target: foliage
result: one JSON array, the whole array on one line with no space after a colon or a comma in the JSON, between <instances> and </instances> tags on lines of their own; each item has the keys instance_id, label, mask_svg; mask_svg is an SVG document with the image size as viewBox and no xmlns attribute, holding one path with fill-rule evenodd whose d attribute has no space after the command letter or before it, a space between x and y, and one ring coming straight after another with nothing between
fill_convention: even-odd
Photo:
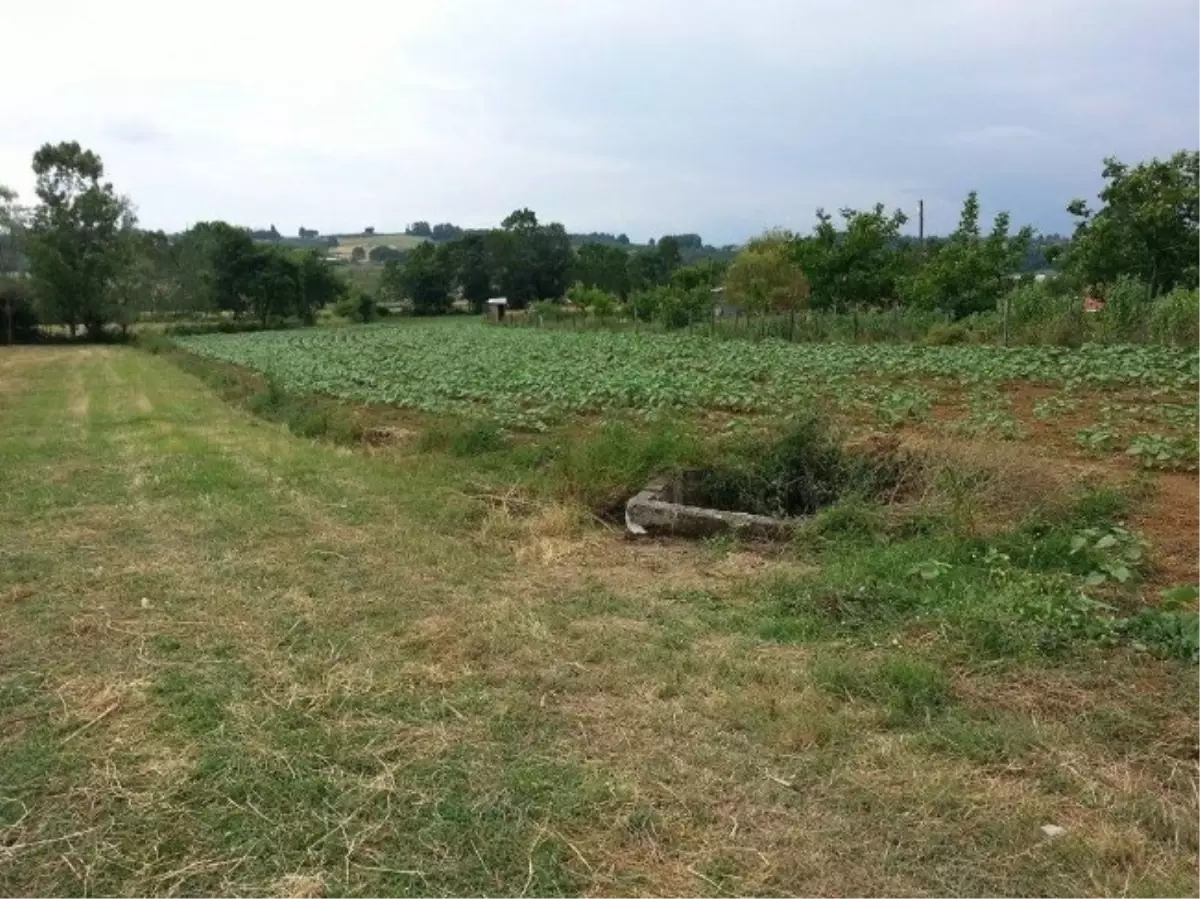
<instances>
[{"instance_id":1,"label":"foliage","mask_svg":"<svg viewBox=\"0 0 1200 899\"><path fill-rule=\"evenodd\" d=\"M74 142L43 145L33 156L33 169L36 176L36 193L40 201L29 229L28 252L41 320L68 325L72 333L82 324L92 337L98 337L114 316L114 283L126 258L123 252L124 232L131 230L135 220L128 201L117 195L111 183L103 182L104 167L99 156Z\"/></svg>"},{"instance_id":2,"label":"foliage","mask_svg":"<svg viewBox=\"0 0 1200 899\"><path fill-rule=\"evenodd\" d=\"M629 294L630 282L628 265L629 255L627 251L619 246L600 243L589 243L579 247L576 253L573 268L573 278L586 287L594 287L623 298Z\"/></svg>"},{"instance_id":3,"label":"foliage","mask_svg":"<svg viewBox=\"0 0 1200 899\"><path fill-rule=\"evenodd\" d=\"M730 264L725 280L725 302L751 313L758 314L793 312L807 305L811 290L804 273L791 257L785 236L767 235L749 244Z\"/></svg>"},{"instance_id":4,"label":"foliage","mask_svg":"<svg viewBox=\"0 0 1200 899\"><path fill-rule=\"evenodd\" d=\"M28 279L8 277L0 275L0 314L3 314L4 340L6 344L30 342L37 338L38 319L30 285Z\"/></svg>"},{"instance_id":5,"label":"foliage","mask_svg":"<svg viewBox=\"0 0 1200 899\"><path fill-rule=\"evenodd\" d=\"M1150 304L1145 336L1148 342L1189 347L1200 345L1200 290L1194 287L1190 289L1178 287L1158 297Z\"/></svg>"},{"instance_id":6,"label":"foliage","mask_svg":"<svg viewBox=\"0 0 1200 899\"><path fill-rule=\"evenodd\" d=\"M1102 175L1106 183L1099 196L1102 206L1093 212L1082 198L1072 201L1067 210L1079 220L1064 261L1067 269L1080 284L1109 284L1124 276L1139 279L1146 287L1146 298L1180 287L1197 288L1197 264L1200 253L1200 151L1181 151L1166 160L1152 159L1132 167L1112 157L1105 159Z\"/></svg>"},{"instance_id":7,"label":"foliage","mask_svg":"<svg viewBox=\"0 0 1200 899\"><path fill-rule=\"evenodd\" d=\"M487 251L486 237L478 233L468 233L457 242L453 254L454 279L473 312L481 313L487 300L492 294L491 272Z\"/></svg>"},{"instance_id":8,"label":"foliage","mask_svg":"<svg viewBox=\"0 0 1200 899\"><path fill-rule=\"evenodd\" d=\"M344 293L334 306L334 313L350 322L367 323L375 320L378 316L378 309L374 299L371 295L363 291L351 288Z\"/></svg>"},{"instance_id":9,"label":"foliage","mask_svg":"<svg viewBox=\"0 0 1200 899\"><path fill-rule=\"evenodd\" d=\"M540 225L533 210L521 209L513 212L503 221L501 229L488 232L487 241L494 282L502 295L507 296L511 309L521 309L537 299L560 299L568 288L573 255L569 237L561 224Z\"/></svg>"},{"instance_id":10,"label":"foliage","mask_svg":"<svg viewBox=\"0 0 1200 899\"><path fill-rule=\"evenodd\" d=\"M3 316L4 342L8 344L31 339L36 332L37 318L29 286L24 279L15 277L24 269L29 211L17 204L17 193L0 184L0 312Z\"/></svg>"},{"instance_id":11,"label":"foliage","mask_svg":"<svg viewBox=\"0 0 1200 899\"><path fill-rule=\"evenodd\" d=\"M402 262L407 259L410 251L382 244L370 248L366 255L367 259L372 263L383 264L393 260ZM354 252L364 249L360 246L356 246L352 252L355 261L361 261L361 255Z\"/></svg>"},{"instance_id":12,"label":"foliage","mask_svg":"<svg viewBox=\"0 0 1200 899\"><path fill-rule=\"evenodd\" d=\"M765 446L759 437L748 439L725 459L703 471L691 487L688 502L704 506L778 516L808 515L852 493L873 498L882 490L896 487L901 470L889 460L846 450L821 419L810 412L796 417L777 440Z\"/></svg>"},{"instance_id":13,"label":"foliage","mask_svg":"<svg viewBox=\"0 0 1200 899\"><path fill-rule=\"evenodd\" d=\"M567 293L567 300L573 305L586 310L601 318L611 316L618 310L619 302L614 295L596 287L587 287L581 282L576 282Z\"/></svg>"},{"instance_id":14,"label":"foliage","mask_svg":"<svg viewBox=\"0 0 1200 899\"><path fill-rule=\"evenodd\" d=\"M447 313L451 307L452 268L448 253L445 249L430 242L425 242L417 246L411 253L407 262L400 266L389 264L384 276L389 287L411 302L413 313L417 315L434 315Z\"/></svg>"},{"instance_id":15,"label":"foliage","mask_svg":"<svg viewBox=\"0 0 1200 899\"><path fill-rule=\"evenodd\" d=\"M1197 466L1198 449L1196 432L1193 428L1188 434L1176 436L1151 433L1138 434L1132 439L1126 452L1130 456L1137 459L1143 468L1174 470L1196 470Z\"/></svg>"},{"instance_id":16,"label":"foliage","mask_svg":"<svg viewBox=\"0 0 1200 899\"><path fill-rule=\"evenodd\" d=\"M908 219L899 209L888 215L881 203L867 211L846 208L839 211L843 227L839 230L832 217L822 209L817 210L817 223L810 236L792 238L790 247L793 258L811 281L812 305L820 309L846 309L862 305L877 306L891 302L897 296L897 284L909 267L911 253L898 238L900 229Z\"/></svg>"},{"instance_id":17,"label":"foliage","mask_svg":"<svg viewBox=\"0 0 1200 899\"><path fill-rule=\"evenodd\" d=\"M670 329L689 327L697 323L707 323L712 319L714 297L710 289L701 286L687 290L672 286L660 285L635 291L628 302L630 310L636 321L653 322Z\"/></svg>"},{"instance_id":18,"label":"foliage","mask_svg":"<svg viewBox=\"0 0 1200 899\"><path fill-rule=\"evenodd\" d=\"M985 236L980 233L978 196L972 191L964 202L959 225L949 237L930 250L927 260L911 275L901 282L901 294L906 303L920 308L941 310L956 318L996 309L1012 285L1011 276L1020 269L1021 260L1032 237L1032 229L1023 226L1015 235L1009 235L1010 223L1008 212L996 214L991 232Z\"/></svg>"}]
</instances>

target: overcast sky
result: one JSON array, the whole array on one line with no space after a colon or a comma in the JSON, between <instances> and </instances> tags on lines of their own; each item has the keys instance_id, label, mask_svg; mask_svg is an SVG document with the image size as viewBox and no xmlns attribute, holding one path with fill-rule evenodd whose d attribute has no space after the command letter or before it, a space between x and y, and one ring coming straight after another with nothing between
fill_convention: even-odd
<instances>
[{"instance_id":1,"label":"overcast sky","mask_svg":"<svg viewBox=\"0 0 1200 899\"><path fill-rule=\"evenodd\" d=\"M711 243L735 242L773 225L808 229L816 207L866 206L878 201L913 212L924 197L930 232L951 228L966 190L978 188L986 213L1003 208L1044 230L1066 230L1068 199L1095 193L1103 155L1135 160L1198 145L1198 5L1196 0L722 0L528 0L323 3L208 0L197 3L56 0L52 3L4 2L0 17L5 76L0 95L0 179L32 198L31 154L42 142L75 139L102 154L110 179L134 200L145 226L173 230L207 218L294 230L397 230L416 218L487 227L522 205L575 231L625 231L636 240L669 232L698 231Z\"/></svg>"}]
</instances>

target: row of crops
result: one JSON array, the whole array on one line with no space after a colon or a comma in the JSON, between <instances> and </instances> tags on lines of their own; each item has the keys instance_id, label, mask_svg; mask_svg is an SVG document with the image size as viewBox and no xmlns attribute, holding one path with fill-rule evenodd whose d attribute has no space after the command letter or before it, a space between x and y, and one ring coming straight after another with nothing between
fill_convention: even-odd
<instances>
[{"instance_id":1,"label":"row of crops","mask_svg":"<svg viewBox=\"0 0 1200 899\"><path fill-rule=\"evenodd\" d=\"M474 320L348 328L196 336L178 341L196 354L249 367L274 377L286 389L437 412L484 414L516 426L536 427L568 415L614 409L697 409L749 412L788 410L823 398L841 406L876 401L902 384L953 385L979 390L1014 380L1039 382L1069 390L1127 386L1165 394L1196 393L1199 357L1195 351L1149 346L1090 346L1074 350L1052 347L845 345L801 345L779 342L715 341L704 337L634 333L546 331L492 327Z\"/></svg>"}]
</instances>

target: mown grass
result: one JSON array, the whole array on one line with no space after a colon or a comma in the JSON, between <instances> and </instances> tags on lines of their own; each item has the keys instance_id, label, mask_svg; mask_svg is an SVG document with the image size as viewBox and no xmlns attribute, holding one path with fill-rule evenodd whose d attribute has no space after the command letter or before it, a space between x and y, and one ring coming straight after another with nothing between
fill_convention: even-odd
<instances>
[{"instance_id":1,"label":"mown grass","mask_svg":"<svg viewBox=\"0 0 1200 899\"><path fill-rule=\"evenodd\" d=\"M1139 493L1099 485L1032 490L1038 470L933 458L919 490L894 507L849 498L822 512L789 548L628 543L587 516L655 469L707 459L715 449L688 423L586 425L539 441L474 423L414 422L411 436L365 445L371 411L328 404L326 424L347 421L361 430L294 426L311 406L229 373L218 388L237 408L167 361L128 349L27 349L0 357L0 605L0 893L276 894L1177 894L1196 893L1196 672L1177 629L1152 638L1121 625L1157 594L1154 546L1133 562L1126 582L1085 583L1124 544L1094 548L1142 502ZM1103 531L1078 550L1072 539L1089 528ZM1107 609L1067 600L1094 595Z\"/></svg>"}]
</instances>

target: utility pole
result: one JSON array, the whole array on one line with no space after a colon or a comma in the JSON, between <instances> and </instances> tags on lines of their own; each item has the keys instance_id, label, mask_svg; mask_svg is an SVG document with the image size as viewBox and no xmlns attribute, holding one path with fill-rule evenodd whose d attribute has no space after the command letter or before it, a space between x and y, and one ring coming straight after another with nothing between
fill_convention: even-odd
<instances>
[{"instance_id":1,"label":"utility pole","mask_svg":"<svg viewBox=\"0 0 1200 899\"><path fill-rule=\"evenodd\" d=\"M920 250L923 254L924 242L924 202L922 198L918 202L918 242Z\"/></svg>"}]
</instances>

